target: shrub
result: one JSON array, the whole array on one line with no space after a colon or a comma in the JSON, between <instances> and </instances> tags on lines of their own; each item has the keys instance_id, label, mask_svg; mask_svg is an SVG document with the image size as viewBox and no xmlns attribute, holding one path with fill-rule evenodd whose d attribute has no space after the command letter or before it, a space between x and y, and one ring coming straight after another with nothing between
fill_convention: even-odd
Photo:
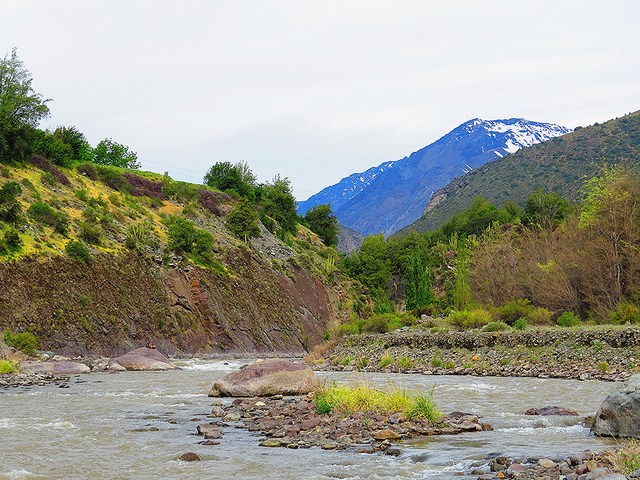
<instances>
[{"instance_id":1,"label":"shrub","mask_svg":"<svg viewBox=\"0 0 640 480\"><path fill-rule=\"evenodd\" d=\"M526 318L528 322L533 325L551 325L552 323L553 312L545 308L539 307L541 308L536 308L529 313Z\"/></svg>"},{"instance_id":2,"label":"shrub","mask_svg":"<svg viewBox=\"0 0 640 480\"><path fill-rule=\"evenodd\" d=\"M79 173L91 179L92 180L96 180L98 177L98 172L94 164L87 162L79 165L76 168Z\"/></svg>"},{"instance_id":3,"label":"shrub","mask_svg":"<svg viewBox=\"0 0 640 480\"><path fill-rule=\"evenodd\" d=\"M565 311L557 318L556 322L558 326L565 327L573 327L579 325L581 322L580 318L573 312L569 311Z\"/></svg>"},{"instance_id":4,"label":"shrub","mask_svg":"<svg viewBox=\"0 0 640 480\"><path fill-rule=\"evenodd\" d=\"M225 197L225 195L218 192L214 192L209 190L201 189L199 192L199 199L202 206L208 211L213 214L217 216L221 214L220 210L219 205Z\"/></svg>"},{"instance_id":5,"label":"shrub","mask_svg":"<svg viewBox=\"0 0 640 480\"><path fill-rule=\"evenodd\" d=\"M17 373L19 370L19 362L15 361L7 360L0 360L0 374L10 374Z\"/></svg>"},{"instance_id":6,"label":"shrub","mask_svg":"<svg viewBox=\"0 0 640 480\"><path fill-rule=\"evenodd\" d=\"M3 334L3 338L6 344L10 347L12 347L28 355L32 355L41 347L38 339L32 332L14 333L6 330Z\"/></svg>"},{"instance_id":7,"label":"shrub","mask_svg":"<svg viewBox=\"0 0 640 480\"><path fill-rule=\"evenodd\" d=\"M151 234L151 227L150 223L146 221L142 221L128 227L126 234L125 243L126 247L132 250L136 250L150 244L152 239Z\"/></svg>"},{"instance_id":8,"label":"shrub","mask_svg":"<svg viewBox=\"0 0 640 480\"><path fill-rule=\"evenodd\" d=\"M20 248L23 244L22 240L17 229L11 226L4 232L3 238L3 242L5 246L9 249L15 250Z\"/></svg>"},{"instance_id":9,"label":"shrub","mask_svg":"<svg viewBox=\"0 0 640 480\"><path fill-rule=\"evenodd\" d=\"M528 299L516 299L496 309L499 319L511 326L520 318L526 318L535 308Z\"/></svg>"},{"instance_id":10,"label":"shrub","mask_svg":"<svg viewBox=\"0 0 640 480\"><path fill-rule=\"evenodd\" d=\"M91 262L92 256L90 251L81 241L71 240L66 244L65 249L66 254L73 260L82 263L87 264Z\"/></svg>"},{"instance_id":11,"label":"shrub","mask_svg":"<svg viewBox=\"0 0 640 480\"><path fill-rule=\"evenodd\" d=\"M90 244L96 245L100 245L101 241L102 234L102 230L100 226L91 224L87 222L78 222L79 232L79 237L86 242Z\"/></svg>"},{"instance_id":12,"label":"shrub","mask_svg":"<svg viewBox=\"0 0 640 480\"><path fill-rule=\"evenodd\" d=\"M490 312L482 308L476 308L469 310L464 310L451 313L448 318L449 322L460 330L476 328L482 327L493 321L493 318Z\"/></svg>"},{"instance_id":13,"label":"shrub","mask_svg":"<svg viewBox=\"0 0 640 480\"><path fill-rule=\"evenodd\" d=\"M163 189L164 186L162 182L154 181L126 171L123 175L130 186L130 193L134 196L145 196L162 200L167 199Z\"/></svg>"},{"instance_id":14,"label":"shrub","mask_svg":"<svg viewBox=\"0 0 640 480\"><path fill-rule=\"evenodd\" d=\"M523 330L527 328L528 324L527 319L523 317L521 317L514 322L513 327L514 329L519 330Z\"/></svg>"},{"instance_id":15,"label":"shrub","mask_svg":"<svg viewBox=\"0 0 640 480\"><path fill-rule=\"evenodd\" d=\"M612 323L621 324L635 324L640 323L640 308L632 303L626 302L619 305L616 311L610 313L609 317Z\"/></svg>"},{"instance_id":16,"label":"shrub","mask_svg":"<svg viewBox=\"0 0 640 480\"><path fill-rule=\"evenodd\" d=\"M40 223L50 226L54 226L56 222L58 213L51 207L47 204L43 202L38 201L31 204L28 209L27 212L33 219Z\"/></svg>"},{"instance_id":17,"label":"shrub","mask_svg":"<svg viewBox=\"0 0 640 480\"><path fill-rule=\"evenodd\" d=\"M258 224L258 214L254 206L249 200L243 199L235 206L229 214L225 223L228 230L235 236L246 241L250 238L260 236L260 230Z\"/></svg>"},{"instance_id":18,"label":"shrub","mask_svg":"<svg viewBox=\"0 0 640 480\"><path fill-rule=\"evenodd\" d=\"M506 323L502 322L495 322L495 321L489 323L483 327L483 331L490 332L504 331L509 329L510 328Z\"/></svg>"},{"instance_id":19,"label":"shrub","mask_svg":"<svg viewBox=\"0 0 640 480\"><path fill-rule=\"evenodd\" d=\"M59 169L53 165L44 157L40 155L32 155L30 162L34 165L45 172L45 174L49 174L46 181L51 184L59 183L66 186L70 186L71 183L66 175Z\"/></svg>"}]
</instances>

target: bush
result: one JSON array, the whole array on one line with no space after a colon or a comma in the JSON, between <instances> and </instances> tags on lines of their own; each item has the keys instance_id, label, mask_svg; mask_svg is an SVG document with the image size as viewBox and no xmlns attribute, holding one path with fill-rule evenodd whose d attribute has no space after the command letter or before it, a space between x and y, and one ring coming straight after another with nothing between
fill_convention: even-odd
<instances>
[{"instance_id":1,"label":"bush","mask_svg":"<svg viewBox=\"0 0 640 480\"><path fill-rule=\"evenodd\" d=\"M536 308L529 313L526 318L528 322L533 325L551 325L552 323L553 312L545 308L539 307L541 308Z\"/></svg>"},{"instance_id":2,"label":"bush","mask_svg":"<svg viewBox=\"0 0 640 480\"><path fill-rule=\"evenodd\" d=\"M28 209L27 212L33 219L40 223L50 226L54 226L56 222L58 214L54 209L47 204L40 201L38 201L31 204Z\"/></svg>"},{"instance_id":3,"label":"bush","mask_svg":"<svg viewBox=\"0 0 640 480\"><path fill-rule=\"evenodd\" d=\"M81 241L71 240L66 244L65 249L66 254L73 260L82 263L87 264L91 262L92 256L90 251Z\"/></svg>"},{"instance_id":4,"label":"bush","mask_svg":"<svg viewBox=\"0 0 640 480\"><path fill-rule=\"evenodd\" d=\"M243 199L235 206L229 214L225 223L228 230L235 236L246 241L250 238L260 236L260 230L258 224L258 214L253 205L249 200Z\"/></svg>"},{"instance_id":5,"label":"bush","mask_svg":"<svg viewBox=\"0 0 640 480\"><path fill-rule=\"evenodd\" d=\"M130 186L130 193L134 196L145 196L162 200L166 199L166 196L163 190L164 185L162 182L150 180L129 172L125 172L123 175L129 184Z\"/></svg>"},{"instance_id":6,"label":"bush","mask_svg":"<svg viewBox=\"0 0 640 480\"><path fill-rule=\"evenodd\" d=\"M640 323L640 308L632 303L625 302L619 305L616 311L610 313L609 317L611 322L617 324L635 324Z\"/></svg>"},{"instance_id":7,"label":"bush","mask_svg":"<svg viewBox=\"0 0 640 480\"><path fill-rule=\"evenodd\" d=\"M513 327L514 329L519 330L523 330L527 328L528 324L527 319L522 317L521 317L514 322Z\"/></svg>"},{"instance_id":8,"label":"bush","mask_svg":"<svg viewBox=\"0 0 640 480\"><path fill-rule=\"evenodd\" d=\"M3 243L6 247L8 249L12 250L16 250L20 248L23 244L22 240L17 229L13 227L9 227L4 233L3 238Z\"/></svg>"},{"instance_id":9,"label":"bush","mask_svg":"<svg viewBox=\"0 0 640 480\"><path fill-rule=\"evenodd\" d=\"M33 355L40 347L40 343L37 337L32 332L14 333L6 330L3 334L4 342L10 347L12 347L28 355Z\"/></svg>"},{"instance_id":10,"label":"bush","mask_svg":"<svg viewBox=\"0 0 640 480\"><path fill-rule=\"evenodd\" d=\"M506 323L502 322L495 322L495 321L489 323L483 327L483 331L487 332L491 332L504 331L509 329L510 328Z\"/></svg>"},{"instance_id":11,"label":"bush","mask_svg":"<svg viewBox=\"0 0 640 480\"><path fill-rule=\"evenodd\" d=\"M496 309L499 319L511 326L520 318L527 318L529 314L535 310L535 308L528 299L516 299Z\"/></svg>"},{"instance_id":12,"label":"bush","mask_svg":"<svg viewBox=\"0 0 640 480\"><path fill-rule=\"evenodd\" d=\"M573 312L569 311L565 311L557 318L556 322L558 326L565 327L573 327L579 325L581 321L580 317Z\"/></svg>"},{"instance_id":13,"label":"bush","mask_svg":"<svg viewBox=\"0 0 640 480\"><path fill-rule=\"evenodd\" d=\"M17 373L19 370L19 362L7 360L0 360L0 374L10 374Z\"/></svg>"},{"instance_id":14,"label":"bush","mask_svg":"<svg viewBox=\"0 0 640 480\"><path fill-rule=\"evenodd\" d=\"M102 234L102 230L99 225L95 225L85 222L79 222L78 226L79 228L79 237L86 242L90 244L96 245L100 245L101 241Z\"/></svg>"},{"instance_id":15,"label":"bush","mask_svg":"<svg viewBox=\"0 0 640 480\"><path fill-rule=\"evenodd\" d=\"M449 315L448 320L452 325L461 330L477 328L483 327L493 321L493 318L490 312L482 308L476 308L469 310L465 310L454 312Z\"/></svg>"}]
</instances>

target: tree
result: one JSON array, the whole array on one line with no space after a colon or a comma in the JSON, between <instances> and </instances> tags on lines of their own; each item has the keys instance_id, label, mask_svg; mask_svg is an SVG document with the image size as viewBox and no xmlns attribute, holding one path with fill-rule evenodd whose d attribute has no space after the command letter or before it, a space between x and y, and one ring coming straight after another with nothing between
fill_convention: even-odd
<instances>
[{"instance_id":1,"label":"tree","mask_svg":"<svg viewBox=\"0 0 640 480\"><path fill-rule=\"evenodd\" d=\"M554 230L566 216L569 207L569 203L554 192L547 194L539 187L529 198L524 209L525 214L524 223L531 225L535 225L547 230Z\"/></svg>"},{"instance_id":2,"label":"tree","mask_svg":"<svg viewBox=\"0 0 640 480\"><path fill-rule=\"evenodd\" d=\"M246 241L247 239L260 236L260 230L258 224L258 214L252 202L247 199L242 199L232 210L229 214L226 221L226 225L229 231L235 236Z\"/></svg>"},{"instance_id":3,"label":"tree","mask_svg":"<svg viewBox=\"0 0 640 480\"><path fill-rule=\"evenodd\" d=\"M129 147L118 143L109 138L100 141L93 151L93 163L130 169L139 169L141 165L137 161L137 153L129 150Z\"/></svg>"},{"instance_id":4,"label":"tree","mask_svg":"<svg viewBox=\"0 0 640 480\"><path fill-rule=\"evenodd\" d=\"M309 228L318 235L327 246L333 246L337 245L338 241L339 224L337 218L333 213L330 204L321 204L314 207L307 211L304 218Z\"/></svg>"},{"instance_id":5,"label":"tree","mask_svg":"<svg viewBox=\"0 0 640 480\"><path fill-rule=\"evenodd\" d=\"M246 162L242 161L234 165L230 162L217 162L208 170L204 177L204 183L208 186L229 193L235 194L243 197L247 197L251 196L256 179Z\"/></svg>"},{"instance_id":6,"label":"tree","mask_svg":"<svg viewBox=\"0 0 640 480\"><path fill-rule=\"evenodd\" d=\"M49 109L46 104L49 100L44 98L33 90L31 75L17 55L15 47L10 56L5 56L0 62L0 162L5 163L23 160L30 151L30 136L41 120L49 114Z\"/></svg>"},{"instance_id":7,"label":"tree","mask_svg":"<svg viewBox=\"0 0 640 480\"><path fill-rule=\"evenodd\" d=\"M410 310L428 306L433 303L434 297L431 287L431 280L429 272L420 255L416 252L407 257L405 263L405 284L406 308Z\"/></svg>"},{"instance_id":8,"label":"tree","mask_svg":"<svg viewBox=\"0 0 640 480\"><path fill-rule=\"evenodd\" d=\"M290 181L286 178L282 179L278 174L273 180L271 184L264 185L261 189L260 202L263 210L263 214L277 222L279 226L279 234L283 235L288 232L295 235L298 218L297 214L295 198L291 191Z\"/></svg>"}]
</instances>

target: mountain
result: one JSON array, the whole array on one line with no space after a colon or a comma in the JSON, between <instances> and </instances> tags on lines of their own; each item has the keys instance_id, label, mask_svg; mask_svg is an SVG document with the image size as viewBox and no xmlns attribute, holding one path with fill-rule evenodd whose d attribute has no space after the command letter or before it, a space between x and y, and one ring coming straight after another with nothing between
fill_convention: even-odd
<instances>
[{"instance_id":1,"label":"mountain","mask_svg":"<svg viewBox=\"0 0 640 480\"><path fill-rule=\"evenodd\" d=\"M340 223L364 235L381 233L389 235L417 220L424 210L433 192L445 186L454 178L469 172L487 163L515 152L520 149L568 133L569 129L558 125L534 122L519 118L500 120L483 120L475 118L461 125L435 142L400 160L387 162L363 172L350 175L334 185L324 189L297 205L300 215L317 204L330 203Z\"/></svg>"},{"instance_id":2,"label":"mountain","mask_svg":"<svg viewBox=\"0 0 640 480\"><path fill-rule=\"evenodd\" d=\"M361 245L364 238L362 235L350 228L340 225L338 235L338 239L337 250L342 253L350 253L354 251L359 251Z\"/></svg>"},{"instance_id":3,"label":"mountain","mask_svg":"<svg viewBox=\"0 0 640 480\"><path fill-rule=\"evenodd\" d=\"M574 132L528 148L485 165L466 175L457 178L433 195L421 217L416 222L397 233L403 234L413 231L423 231L435 229L456 213L468 208L476 197L481 196L495 204L501 205L509 199L522 205L536 189L541 188L548 192L554 191L568 200L577 200L585 179L594 176L604 164L627 164L633 167L640 167L640 111L607 122L583 128L578 127Z\"/></svg>"}]
</instances>

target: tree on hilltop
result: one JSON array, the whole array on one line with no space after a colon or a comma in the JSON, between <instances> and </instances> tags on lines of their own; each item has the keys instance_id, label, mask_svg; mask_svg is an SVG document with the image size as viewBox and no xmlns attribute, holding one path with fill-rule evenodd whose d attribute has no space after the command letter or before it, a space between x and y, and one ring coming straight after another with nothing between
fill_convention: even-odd
<instances>
[{"instance_id":1,"label":"tree on hilltop","mask_svg":"<svg viewBox=\"0 0 640 480\"><path fill-rule=\"evenodd\" d=\"M24 66L23 62L18 58L15 47L10 55L6 55L0 62L0 162L5 163L23 160L30 152L30 137L33 130L39 123L44 118L50 113L47 103L50 99L45 99L31 88L32 78L30 73Z\"/></svg>"}]
</instances>

